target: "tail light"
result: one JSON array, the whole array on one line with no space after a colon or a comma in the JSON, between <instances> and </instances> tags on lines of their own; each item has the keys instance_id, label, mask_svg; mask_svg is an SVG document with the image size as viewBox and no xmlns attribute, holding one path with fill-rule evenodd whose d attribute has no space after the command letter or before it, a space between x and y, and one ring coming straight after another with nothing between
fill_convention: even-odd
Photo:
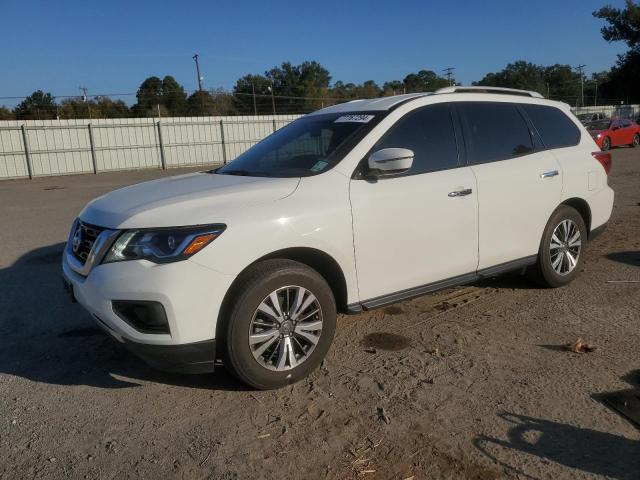
<instances>
[{"instance_id":1,"label":"tail light","mask_svg":"<svg viewBox=\"0 0 640 480\"><path fill-rule=\"evenodd\" d=\"M592 156L601 163L604 169L606 174L608 175L611 169L612 165L612 157L610 153L599 151L595 152L592 152Z\"/></svg>"}]
</instances>

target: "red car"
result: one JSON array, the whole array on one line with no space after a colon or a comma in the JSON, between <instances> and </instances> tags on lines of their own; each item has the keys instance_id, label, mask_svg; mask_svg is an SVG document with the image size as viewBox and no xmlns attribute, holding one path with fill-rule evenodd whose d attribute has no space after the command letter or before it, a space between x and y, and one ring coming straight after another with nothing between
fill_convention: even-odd
<instances>
[{"instance_id":1,"label":"red car","mask_svg":"<svg viewBox=\"0 0 640 480\"><path fill-rule=\"evenodd\" d=\"M604 151L616 146L629 145L636 147L640 145L640 125L628 119L615 119L611 120L597 121L589 123L586 127L599 147Z\"/></svg>"}]
</instances>

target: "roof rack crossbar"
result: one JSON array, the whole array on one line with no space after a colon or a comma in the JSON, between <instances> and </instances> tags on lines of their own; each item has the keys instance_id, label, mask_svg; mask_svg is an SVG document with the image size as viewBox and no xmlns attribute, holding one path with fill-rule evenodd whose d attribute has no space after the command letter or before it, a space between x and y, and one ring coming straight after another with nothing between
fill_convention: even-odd
<instances>
[{"instance_id":1,"label":"roof rack crossbar","mask_svg":"<svg viewBox=\"0 0 640 480\"><path fill-rule=\"evenodd\" d=\"M472 86L451 86L439 89L433 93L435 94L458 93L482 93L503 94L523 96L527 96L535 98L544 98L540 93L533 91L515 89L500 87Z\"/></svg>"}]
</instances>

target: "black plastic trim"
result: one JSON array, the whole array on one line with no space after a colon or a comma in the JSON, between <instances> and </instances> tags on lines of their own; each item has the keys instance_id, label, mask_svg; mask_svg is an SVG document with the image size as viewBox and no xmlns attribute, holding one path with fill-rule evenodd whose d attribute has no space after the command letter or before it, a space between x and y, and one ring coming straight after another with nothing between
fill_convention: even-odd
<instances>
[{"instance_id":1,"label":"black plastic trim","mask_svg":"<svg viewBox=\"0 0 640 480\"><path fill-rule=\"evenodd\" d=\"M364 310L371 310L402 301L412 299L426 294L435 292L439 290L472 282L484 278L490 277L529 266L535 264L537 260L537 255L532 255L516 260L508 262L474 272L457 276L444 280L411 288L397 292L377 297L358 303L349 304L346 309L348 314L356 314L360 313Z\"/></svg>"},{"instance_id":2,"label":"black plastic trim","mask_svg":"<svg viewBox=\"0 0 640 480\"><path fill-rule=\"evenodd\" d=\"M537 262L537 255L533 255L526 257L512 261L506 262L495 266L482 269L477 271L477 276L480 278L485 278L494 276L511 271L517 270L534 264Z\"/></svg>"},{"instance_id":3,"label":"black plastic trim","mask_svg":"<svg viewBox=\"0 0 640 480\"><path fill-rule=\"evenodd\" d=\"M145 344L129 340L117 334L97 316L93 315L99 326L115 341L140 358L150 366L159 370L176 373L192 374L213 373L216 362L216 343L214 339L191 343L174 345L163 345Z\"/></svg>"},{"instance_id":4,"label":"black plastic trim","mask_svg":"<svg viewBox=\"0 0 640 480\"><path fill-rule=\"evenodd\" d=\"M124 346L133 353L141 358L149 365L159 370L177 373L197 374L204 373L214 372L216 345L215 339L192 343L176 345L153 345L134 342L124 339Z\"/></svg>"},{"instance_id":5,"label":"black plastic trim","mask_svg":"<svg viewBox=\"0 0 640 480\"><path fill-rule=\"evenodd\" d=\"M442 281L428 284L377 297L360 303L365 310L370 310L405 300L411 299L449 287L473 281L477 279L476 273L470 273L450 278Z\"/></svg>"}]
</instances>

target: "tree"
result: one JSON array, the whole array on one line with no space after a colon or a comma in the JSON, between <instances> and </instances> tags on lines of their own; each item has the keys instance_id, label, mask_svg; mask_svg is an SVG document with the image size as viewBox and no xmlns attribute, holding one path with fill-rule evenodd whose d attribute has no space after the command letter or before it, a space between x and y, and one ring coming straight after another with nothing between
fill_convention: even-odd
<instances>
[{"instance_id":1,"label":"tree","mask_svg":"<svg viewBox=\"0 0 640 480\"><path fill-rule=\"evenodd\" d=\"M604 20L608 24L601 28L602 37L608 42L623 41L628 45L629 49L624 55L619 55L616 64L611 70L608 80L602 84L601 92L603 97L611 99L618 99L633 102L640 102L640 92L637 87L640 76L640 5L631 0L627 0L624 9L620 9L610 6L606 6L594 12L593 16Z\"/></svg>"},{"instance_id":2,"label":"tree","mask_svg":"<svg viewBox=\"0 0 640 480\"><path fill-rule=\"evenodd\" d=\"M15 107L14 112L16 118L20 120L35 119L55 119L57 116L57 106L53 96L49 93L45 93L41 90L37 90Z\"/></svg>"},{"instance_id":3,"label":"tree","mask_svg":"<svg viewBox=\"0 0 640 480\"><path fill-rule=\"evenodd\" d=\"M383 91L382 96L390 96L405 93L405 88L403 82L396 80L391 81L383 83Z\"/></svg>"},{"instance_id":4,"label":"tree","mask_svg":"<svg viewBox=\"0 0 640 480\"><path fill-rule=\"evenodd\" d=\"M520 60L513 63L509 64L502 70L498 72L486 74L484 78L477 82L473 85L486 86L493 86L546 92L547 91L543 68L524 60Z\"/></svg>"},{"instance_id":5,"label":"tree","mask_svg":"<svg viewBox=\"0 0 640 480\"><path fill-rule=\"evenodd\" d=\"M262 114L271 113L272 109L271 96L269 89L272 83L263 75L254 75L248 74L237 80L233 90L234 95L233 99L237 112L243 114L254 114L254 92L255 94L255 112Z\"/></svg>"},{"instance_id":6,"label":"tree","mask_svg":"<svg viewBox=\"0 0 640 480\"><path fill-rule=\"evenodd\" d=\"M624 9L623 10L608 5L592 13L594 17L602 19L606 21L608 25L601 28L601 32L604 39L609 42L620 41L624 41L632 51L640 47L640 4L636 5L632 0L626 0Z\"/></svg>"},{"instance_id":7,"label":"tree","mask_svg":"<svg viewBox=\"0 0 640 480\"><path fill-rule=\"evenodd\" d=\"M154 116L153 109L157 105L161 103L162 97L162 80L155 75L144 80L138 89L136 94L137 102L132 108L132 110L136 116L144 117L145 116Z\"/></svg>"},{"instance_id":8,"label":"tree","mask_svg":"<svg viewBox=\"0 0 640 480\"><path fill-rule=\"evenodd\" d=\"M171 76L165 76L162 81L161 103L163 103L172 116L178 116L186 113L187 101L187 95L183 87Z\"/></svg>"},{"instance_id":9,"label":"tree","mask_svg":"<svg viewBox=\"0 0 640 480\"><path fill-rule=\"evenodd\" d=\"M162 106L161 112L174 116L185 115L187 106L187 96L183 87L171 76L165 76L162 80L155 75L144 80L140 86L136 94L137 102L132 108L133 113L137 116L156 116L157 112L158 106Z\"/></svg>"},{"instance_id":10,"label":"tree","mask_svg":"<svg viewBox=\"0 0 640 480\"><path fill-rule=\"evenodd\" d=\"M0 106L0 120L11 120L15 119L15 116L12 111L7 108L4 106Z\"/></svg>"},{"instance_id":11,"label":"tree","mask_svg":"<svg viewBox=\"0 0 640 480\"><path fill-rule=\"evenodd\" d=\"M574 105L581 94L581 89L580 74L573 69L570 65L555 64L555 65L544 67L540 67L542 70L542 77L546 87L538 93L542 93L550 98ZM585 97L589 97L589 93L586 87L585 81Z\"/></svg>"},{"instance_id":12,"label":"tree","mask_svg":"<svg viewBox=\"0 0 640 480\"><path fill-rule=\"evenodd\" d=\"M426 70L422 69L417 73L411 73L407 75L403 81L403 85L405 93L434 91L438 89L449 85L449 80L439 76L434 72L430 70Z\"/></svg>"},{"instance_id":13,"label":"tree","mask_svg":"<svg viewBox=\"0 0 640 480\"><path fill-rule=\"evenodd\" d=\"M219 116L232 115L237 112L234 102L234 97L228 93L220 90L202 91L196 91L187 99L187 109L190 115L200 115Z\"/></svg>"},{"instance_id":14,"label":"tree","mask_svg":"<svg viewBox=\"0 0 640 480\"><path fill-rule=\"evenodd\" d=\"M96 99L84 101L85 100L78 97L63 100L58 109L60 119L90 118L94 119L107 118L125 118L130 116L130 109L122 100L114 101L107 97L97 97Z\"/></svg>"}]
</instances>

